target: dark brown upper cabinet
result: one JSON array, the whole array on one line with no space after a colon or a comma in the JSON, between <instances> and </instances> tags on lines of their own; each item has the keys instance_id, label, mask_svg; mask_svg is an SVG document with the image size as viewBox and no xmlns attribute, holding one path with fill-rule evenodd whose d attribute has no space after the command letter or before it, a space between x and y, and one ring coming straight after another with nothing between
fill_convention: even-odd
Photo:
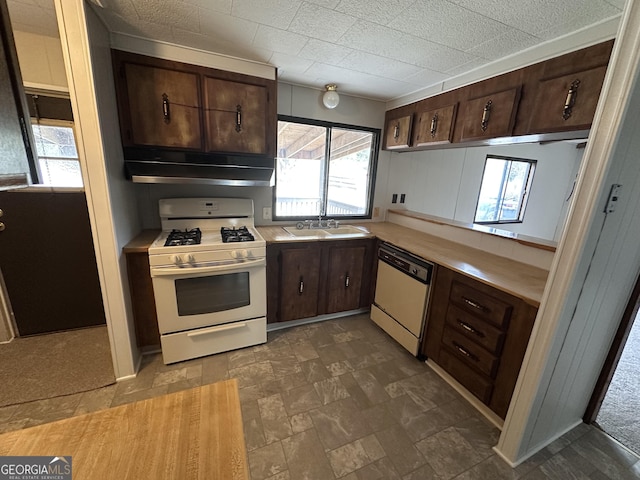
<instances>
[{"instance_id":1,"label":"dark brown upper cabinet","mask_svg":"<svg viewBox=\"0 0 640 480\"><path fill-rule=\"evenodd\" d=\"M210 77L205 77L204 83L205 101L205 118L207 145L207 151L222 152L234 152L256 154L267 154L267 106L268 94L265 86L246 84Z\"/></svg>"},{"instance_id":2,"label":"dark brown upper cabinet","mask_svg":"<svg viewBox=\"0 0 640 480\"><path fill-rule=\"evenodd\" d=\"M388 121L385 131L385 149L389 150L405 148L408 148L410 145L412 122L413 115L408 115L399 118L395 118Z\"/></svg>"},{"instance_id":3,"label":"dark brown upper cabinet","mask_svg":"<svg viewBox=\"0 0 640 480\"><path fill-rule=\"evenodd\" d=\"M423 112L417 114L417 120L413 130L413 138L412 145L416 147L437 145L442 144L447 144L452 142L457 110L457 103L452 105Z\"/></svg>"},{"instance_id":4,"label":"dark brown upper cabinet","mask_svg":"<svg viewBox=\"0 0 640 480\"><path fill-rule=\"evenodd\" d=\"M274 80L114 50L112 52L122 140L124 147L160 147L193 152L251 154L275 157L277 136L277 84Z\"/></svg>"},{"instance_id":5,"label":"dark brown upper cabinet","mask_svg":"<svg viewBox=\"0 0 640 480\"><path fill-rule=\"evenodd\" d=\"M535 108L531 117L529 129L530 133L539 133L554 132L566 130L580 130L589 129L593 119L606 72L606 65L591 69L554 78L540 80L536 97Z\"/></svg>"},{"instance_id":6,"label":"dark brown upper cabinet","mask_svg":"<svg viewBox=\"0 0 640 480\"><path fill-rule=\"evenodd\" d=\"M520 99L520 87L503 91L470 100L464 105L464 113L462 117L462 126L461 141L512 136L518 104Z\"/></svg>"},{"instance_id":7,"label":"dark brown upper cabinet","mask_svg":"<svg viewBox=\"0 0 640 480\"><path fill-rule=\"evenodd\" d=\"M387 111L385 119L386 140L383 147L388 150L409 151L448 147L491 144L495 138L502 138L501 143L508 143L512 137L514 141L535 141L585 138L591 125L613 46L613 40L605 42L522 68ZM439 111L455 104L449 133L444 127L447 120ZM410 128L410 141L404 137L402 127ZM436 133L431 134L434 126L433 118L438 113ZM407 119L403 125L400 119Z\"/></svg>"},{"instance_id":8,"label":"dark brown upper cabinet","mask_svg":"<svg viewBox=\"0 0 640 480\"><path fill-rule=\"evenodd\" d=\"M200 150L202 146L201 107L198 76L192 73L131 63L125 63L122 68L126 83L127 102L122 107L129 119L129 126L122 140L134 146L159 146Z\"/></svg>"}]
</instances>

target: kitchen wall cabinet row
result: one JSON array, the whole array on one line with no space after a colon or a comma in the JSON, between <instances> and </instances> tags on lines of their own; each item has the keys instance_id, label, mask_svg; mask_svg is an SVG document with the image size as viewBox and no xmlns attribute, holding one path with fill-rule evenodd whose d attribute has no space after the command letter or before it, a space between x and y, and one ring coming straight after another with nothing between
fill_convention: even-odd
<instances>
[{"instance_id":1,"label":"kitchen wall cabinet row","mask_svg":"<svg viewBox=\"0 0 640 480\"><path fill-rule=\"evenodd\" d=\"M267 323L283 322L322 315L370 307L372 299L372 272L374 265L375 240L371 239L355 240L286 243L267 244Z\"/></svg>"},{"instance_id":2,"label":"kitchen wall cabinet row","mask_svg":"<svg viewBox=\"0 0 640 480\"><path fill-rule=\"evenodd\" d=\"M498 138L534 135L541 140L554 138L584 136L591 126L613 45L613 40L606 42L494 77L404 106L387 111L385 121L385 136L383 143L385 149L402 151L419 150L442 145L473 142L478 143Z\"/></svg>"},{"instance_id":3,"label":"kitchen wall cabinet row","mask_svg":"<svg viewBox=\"0 0 640 480\"><path fill-rule=\"evenodd\" d=\"M277 81L114 50L112 52L122 140L124 147L162 147L194 152L256 154L275 157L277 113L276 97Z\"/></svg>"}]
</instances>

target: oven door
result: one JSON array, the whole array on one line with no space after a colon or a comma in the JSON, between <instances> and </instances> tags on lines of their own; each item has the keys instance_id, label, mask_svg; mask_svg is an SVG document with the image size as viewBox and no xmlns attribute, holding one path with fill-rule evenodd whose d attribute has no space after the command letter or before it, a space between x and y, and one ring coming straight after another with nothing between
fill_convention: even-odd
<instances>
[{"instance_id":1,"label":"oven door","mask_svg":"<svg viewBox=\"0 0 640 480\"><path fill-rule=\"evenodd\" d=\"M266 259L232 262L218 262L190 267L152 267L151 272L160 333L163 334L228 323L241 320L248 320L266 316Z\"/></svg>"}]
</instances>

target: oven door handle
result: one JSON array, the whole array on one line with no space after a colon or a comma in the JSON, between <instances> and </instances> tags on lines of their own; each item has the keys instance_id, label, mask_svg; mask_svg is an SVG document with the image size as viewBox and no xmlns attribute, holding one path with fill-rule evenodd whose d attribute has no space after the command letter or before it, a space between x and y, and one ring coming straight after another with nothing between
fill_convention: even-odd
<instances>
[{"instance_id":1,"label":"oven door handle","mask_svg":"<svg viewBox=\"0 0 640 480\"><path fill-rule=\"evenodd\" d=\"M223 272L236 270L240 271L252 268L260 267L266 265L266 259L262 259L247 261L240 261L231 263L225 262L205 264L201 266L187 267L179 267L175 268L171 267L153 267L150 271L152 277L167 276L182 276L192 274L202 274Z\"/></svg>"}]
</instances>

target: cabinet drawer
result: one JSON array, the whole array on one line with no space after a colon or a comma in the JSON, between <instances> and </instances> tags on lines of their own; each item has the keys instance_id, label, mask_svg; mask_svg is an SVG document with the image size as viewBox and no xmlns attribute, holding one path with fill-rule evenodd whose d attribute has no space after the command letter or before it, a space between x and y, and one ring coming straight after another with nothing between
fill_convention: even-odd
<instances>
[{"instance_id":1,"label":"cabinet drawer","mask_svg":"<svg viewBox=\"0 0 640 480\"><path fill-rule=\"evenodd\" d=\"M446 322L450 328L482 346L490 352L498 356L502 349L505 334L500 330L491 326L484 321L453 305L450 305L447 312Z\"/></svg>"},{"instance_id":2,"label":"cabinet drawer","mask_svg":"<svg viewBox=\"0 0 640 480\"><path fill-rule=\"evenodd\" d=\"M462 334L460 334L446 325L443 334L442 343L450 349L456 357L490 377L494 377L497 370L497 366L499 362L498 358L492 355L478 345L472 342Z\"/></svg>"},{"instance_id":3,"label":"cabinet drawer","mask_svg":"<svg viewBox=\"0 0 640 480\"><path fill-rule=\"evenodd\" d=\"M493 388L493 384L479 374L468 367L454 356L450 354L447 350L443 349L439 360L438 364L461 384L484 403L488 404L491 398Z\"/></svg>"},{"instance_id":4,"label":"cabinet drawer","mask_svg":"<svg viewBox=\"0 0 640 480\"><path fill-rule=\"evenodd\" d=\"M513 307L507 303L477 290L467 285L454 281L451 288L450 300L460 306L463 310L471 313L477 317L481 318L503 329L506 329Z\"/></svg>"}]
</instances>

